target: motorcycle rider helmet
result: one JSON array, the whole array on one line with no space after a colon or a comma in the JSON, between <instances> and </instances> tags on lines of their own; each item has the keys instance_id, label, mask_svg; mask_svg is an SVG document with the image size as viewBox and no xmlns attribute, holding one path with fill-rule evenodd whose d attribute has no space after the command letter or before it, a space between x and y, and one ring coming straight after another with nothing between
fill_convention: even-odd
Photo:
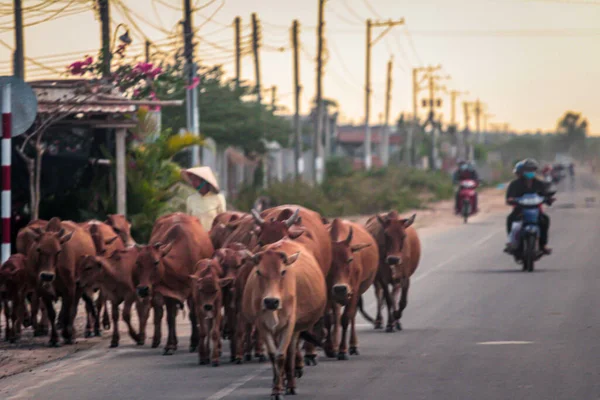
<instances>
[{"instance_id":1,"label":"motorcycle rider helmet","mask_svg":"<svg viewBox=\"0 0 600 400\"><path fill-rule=\"evenodd\" d=\"M518 175L519 175L522 173L523 165L523 161L518 161L515 165L513 170L513 174Z\"/></svg>"},{"instance_id":2,"label":"motorcycle rider helmet","mask_svg":"<svg viewBox=\"0 0 600 400\"><path fill-rule=\"evenodd\" d=\"M460 160L457 161L457 165L460 170L464 170L463 171L468 169L468 165L465 160L460 159Z\"/></svg>"},{"instance_id":3,"label":"motorcycle rider helmet","mask_svg":"<svg viewBox=\"0 0 600 400\"><path fill-rule=\"evenodd\" d=\"M528 158L523 161L522 172L523 170L523 176L527 179L532 179L535 177L536 173L539 168L539 163L534 159L532 159Z\"/></svg>"}]
</instances>

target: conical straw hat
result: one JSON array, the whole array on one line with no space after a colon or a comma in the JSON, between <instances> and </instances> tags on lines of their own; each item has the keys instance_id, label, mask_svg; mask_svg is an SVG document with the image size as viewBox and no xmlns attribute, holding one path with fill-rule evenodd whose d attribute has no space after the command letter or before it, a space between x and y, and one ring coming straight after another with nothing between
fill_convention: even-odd
<instances>
[{"instance_id":1,"label":"conical straw hat","mask_svg":"<svg viewBox=\"0 0 600 400\"><path fill-rule=\"evenodd\" d=\"M211 168L207 166L197 167L184 170L181 170L181 176L184 181L193 186L192 182L189 175L193 175L203 179L211 185L215 190L220 191L220 189L216 178Z\"/></svg>"}]
</instances>

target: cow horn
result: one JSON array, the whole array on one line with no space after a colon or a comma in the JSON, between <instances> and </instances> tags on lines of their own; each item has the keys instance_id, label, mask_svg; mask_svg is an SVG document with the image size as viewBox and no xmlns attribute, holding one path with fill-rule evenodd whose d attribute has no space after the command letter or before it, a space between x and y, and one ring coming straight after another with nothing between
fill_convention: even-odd
<instances>
[{"instance_id":1,"label":"cow horn","mask_svg":"<svg viewBox=\"0 0 600 400\"><path fill-rule=\"evenodd\" d=\"M252 215L257 224L262 226L263 224L264 226L265 222L263 218L262 218L257 210L253 209L252 208L251 213Z\"/></svg>"},{"instance_id":2,"label":"cow horn","mask_svg":"<svg viewBox=\"0 0 600 400\"><path fill-rule=\"evenodd\" d=\"M288 228L290 227L297 222L299 215L299 214L300 208L296 209L292 215L289 219L285 221L285 223Z\"/></svg>"},{"instance_id":3,"label":"cow horn","mask_svg":"<svg viewBox=\"0 0 600 400\"><path fill-rule=\"evenodd\" d=\"M353 236L353 228L351 227L350 226L348 235L344 243L349 246L352 240Z\"/></svg>"},{"instance_id":4,"label":"cow horn","mask_svg":"<svg viewBox=\"0 0 600 400\"><path fill-rule=\"evenodd\" d=\"M381 225L386 226L387 222L387 216L385 219L380 216L382 215L378 214L376 216L378 221Z\"/></svg>"},{"instance_id":5,"label":"cow horn","mask_svg":"<svg viewBox=\"0 0 600 400\"><path fill-rule=\"evenodd\" d=\"M63 228L62 227L60 231L59 231L57 236L59 237L63 237L61 236L65 235L65 229Z\"/></svg>"}]
</instances>

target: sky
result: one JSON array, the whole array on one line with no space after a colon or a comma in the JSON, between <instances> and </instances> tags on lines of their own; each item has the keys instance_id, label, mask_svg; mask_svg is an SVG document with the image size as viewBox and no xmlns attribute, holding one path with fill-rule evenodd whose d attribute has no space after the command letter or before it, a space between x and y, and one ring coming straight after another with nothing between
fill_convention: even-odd
<instances>
[{"instance_id":1,"label":"sky","mask_svg":"<svg viewBox=\"0 0 600 400\"><path fill-rule=\"evenodd\" d=\"M326 64L324 70L324 96L338 101L345 121L363 122L365 98L365 19L405 19L405 25L395 27L373 46L371 67L373 95L371 103L371 123L381 122L384 109L387 61L393 56L391 113L394 120L403 112L412 112L411 68L441 64L440 75L451 77L441 82L449 90L469 91L458 99L456 119L463 122L462 101L479 99L486 104L491 123L507 123L518 131L551 131L566 110L579 111L589 120L592 132L600 133L600 0L327 0L325 7ZM315 65L318 0L199 0L194 3L201 9L193 14L199 44L195 50L199 60L207 64L222 64L228 75L233 77L233 21L236 16L242 17L244 42L249 41L251 13L256 12L261 25L264 45L260 51L262 87L277 86L278 103L293 111L293 75L289 28L295 18L300 22L302 103L301 112L306 112L316 92ZM26 56L54 69L63 70L66 65L86 54L95 54L100 44L100 25L91 8L92 0L51 0L57 3L46 10L56 10L68 6L59 17L25 28ZM178 21L183 17L182 0L111 0L113 28L122 22L128 24L134 41L131 49L141 53L144 36L161 45L163 50L172 49ZM11 30L10 1L0 1L0 39L10 46L15 44ZM254 81L253 61L250 54L243 57L242 78ZM29 62L27 79L39 79L53 74ZM10 51L0 45L0 75L9 72ZM439 111L447 122L450 117L450 100L447 94L439 93L444 103ZM53 15L25 11L25 24ZM42 0L24 0L25 7L38 5ZM384 28L374 28L373 37L377 37ZM428 92L422 91L417 98L424 99ZM90 11L78 12L87 5Z\"/></svg>"}]
</instances>

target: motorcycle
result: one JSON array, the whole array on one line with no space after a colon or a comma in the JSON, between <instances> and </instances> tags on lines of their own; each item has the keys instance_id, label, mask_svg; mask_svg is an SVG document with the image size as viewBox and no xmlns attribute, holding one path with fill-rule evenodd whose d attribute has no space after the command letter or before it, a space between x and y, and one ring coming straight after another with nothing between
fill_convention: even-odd
<instances>
[{"instance_id":1,"label":"motorcycle","mask_svg":"<svg viewBox=\"0 0 600 400\"><path fill-rule=\"evenodd\" d=\"M515 203L522 209L522 221L514 222L511 231L512 254L516 262L523 264L523 271L533 272L535 263L545 254L539 248L539 244L540 229L539 224L540 206L545 202L548 197L552 197L554 193L549 192L547 197L541 196L537 194L527 194L519 198L515 198Z\"/></svg>"},{"instance_id":2,"label":"motorcycle","mask_svg":"<svg viewBox=\"0 0 600 400\"><path fill-rule=\"evenodd\" d=\"M476 195L476 188L479 186L477 181L468 179L466 180L461 180L459 184L459 200L458 204L461 215L464 219L464 223L468 223L468 218L475 213L476 207L475 201Z\"/></svg>"}]
</instances>

